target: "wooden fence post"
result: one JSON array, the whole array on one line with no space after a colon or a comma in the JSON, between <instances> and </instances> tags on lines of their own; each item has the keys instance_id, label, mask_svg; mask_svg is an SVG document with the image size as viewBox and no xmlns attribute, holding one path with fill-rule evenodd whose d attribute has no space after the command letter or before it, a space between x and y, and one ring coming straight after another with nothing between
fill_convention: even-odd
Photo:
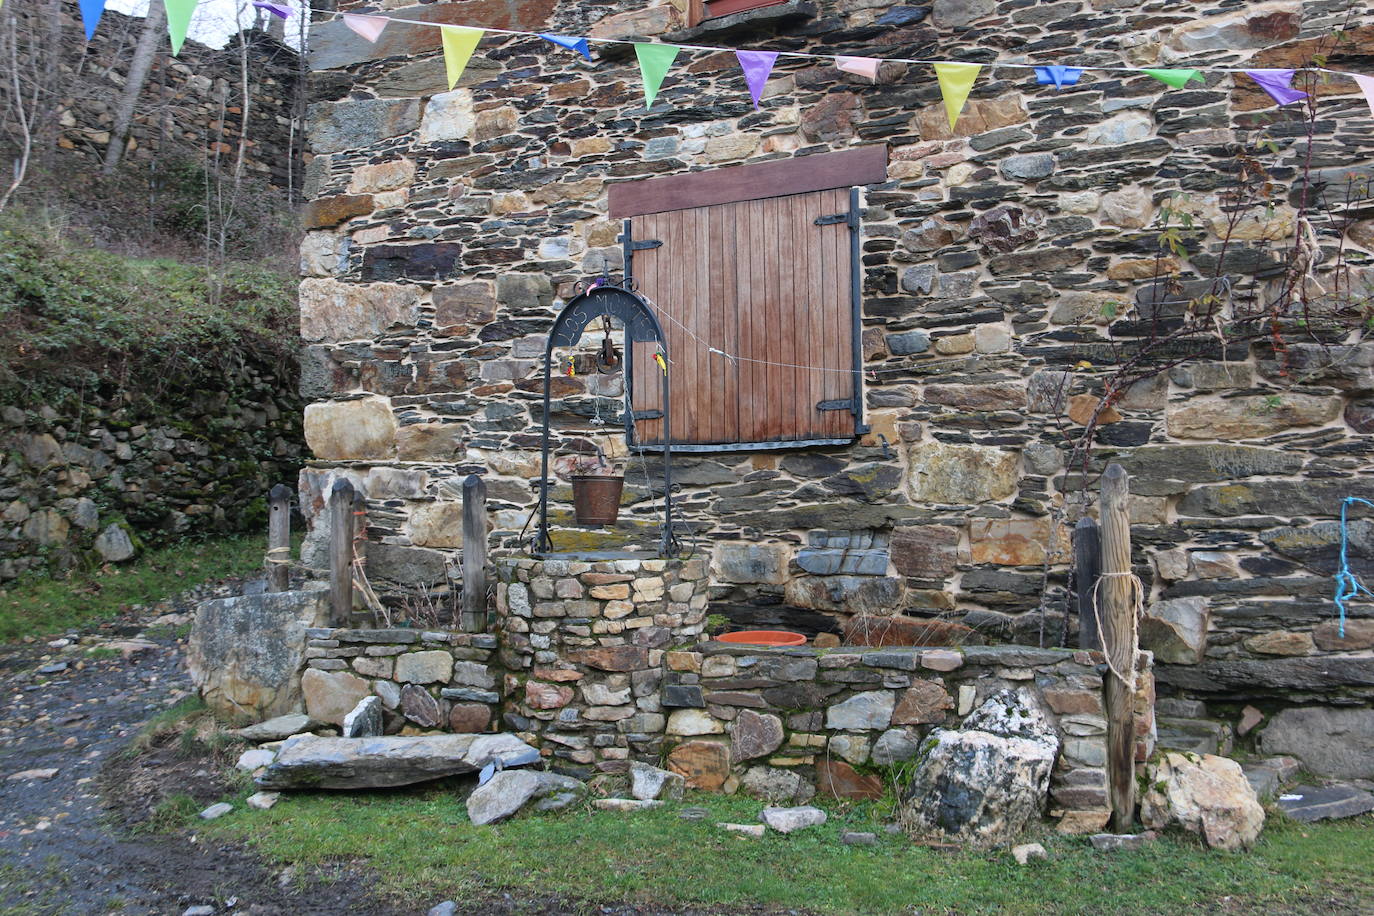
<instances>
[{"instance_id":1,"label":"wooden fence post","mask_svg":"<svg viewBox=\"0 0 1374 916\"><path fill-rule=\"evenodd\" d=\"M1107 717L1107 763L1113 830L1117 833L1130 833L1133 825L1136 788L1134 774L1135 741L1133 681L1138 645L1136 617L1136 594L1132 577L1129 510L1129 484L1127 472L1117 463L1108 466L1102 478L1100 507L1102 554L1102 585L1097 589L1102 623L1102 640L1109 670L1105 677L1105 702Z\"/></svg>"},{"instance_id":2,"label":"wooden fence post","mask_svg":"<svg viewBox=\"0 0 1374 916\"><path fill-rule=\"evenodd\" d=\"M331 488L329 501L330 601L330 626L347 626L352 612L353 597L352 565L354 546L354 486L345 478L338 478Z\"/></svg>"},{"instance_id":3,"label":"wooden fence post","mask_svg":"<svg viewBox=\"0 0 1374 916\"><path fill-rule=\"evenodd\" d=\"M1098 524L1093 518L1085 516L1076 525L1072 535L1074 558L1074 578L1079 629L1078 644L1081 649L1099 652L1102 648L1095 598L1095 586L1101 571L1101 538Z\"/></svg>"},{"instance_id":4,"label":"wooden fence post","mask_svg":"<svg viewBox=\"0 0 1374 916\"><path fill-rule=\"evenodd\" d=\"M479 475L471 474L464 481L462 487L463 508L462 585L462 603L461 626L465 632L483 632L486 628L486 596L487 592L486 571L488 542L485 481Z\"/></svg>"},{"instance_id":5,"label":"wooden fence post","mask_svg":"<svg viewBox=\"0 0 1374 916\"><path fill-rule=\"evenodd\" d=\"M283 484L276 484L269 491L269 523L267 561L267 587L269 592L280 592L288 590L290 574L291 489Z\"/></svg>"}]
</instances>

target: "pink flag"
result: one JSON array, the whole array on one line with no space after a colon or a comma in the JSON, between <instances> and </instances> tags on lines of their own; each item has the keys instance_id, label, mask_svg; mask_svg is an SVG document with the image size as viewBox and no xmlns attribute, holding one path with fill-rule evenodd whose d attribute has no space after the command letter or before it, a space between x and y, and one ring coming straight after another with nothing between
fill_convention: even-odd
<instances>
[{"instance_id":1,"label":"pink flag","mask_svg":"<svg viewBox=\"0 0 1374 916\"><path fill-rule=\"evenodd\" d=\"M1368 103L1371 110L1371 116L1374 116L1374 77L1354 74L1348 74L1355 80L1360 87Z\"/></svg>"},{"instance_id":2,"label":"pink flag","mask_svg":"<svg viewBox=\"0 0 1374 916\"><path fill-rule=\"evenodd\" d=\"M835 60L837 68L845 72L867 77L872 80L876 80L881 59L862 57L836 56Z\"/></svg>"},{"instance_id":3,"label":"pink flag","mask_svg":"<svg viewBox=\"0 0 1374 916\"><path fill-rule=\"evenodd\" d=\"M1282 105L1297 101L1308 97L1307 93L1292 88L1291 84L1295 71L1290 69L1245 70L1247 75L1267 93L1277 104Z\"/></svg>"},{"instance_id":4,"label":"pink flag","mask_svg":"<svg viewBox=\"0 0 1374 916\"><path fill-rule=\"evenodd\" d=\"M345 13L342 18L347 27L370 43L376 42L389 22L388 18L365 15Z\"/></svg>"},{"instance_id":5,"label":"pink flag","mask_svg":"<svg viewBox=\"0 0 1374 916\"><path fill-rule=\"evenodd\" d=\"M737 58L743 72L755 110L759 108L761 94L779 53L771 51L736 51Z\"/></svg>"}]
</instances>

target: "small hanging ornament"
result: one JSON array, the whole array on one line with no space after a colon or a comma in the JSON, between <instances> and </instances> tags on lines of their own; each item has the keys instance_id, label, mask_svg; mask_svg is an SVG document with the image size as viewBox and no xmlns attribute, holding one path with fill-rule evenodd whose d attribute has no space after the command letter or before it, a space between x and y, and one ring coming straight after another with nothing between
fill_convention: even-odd
<instances>
[{"instance_id":1,"label":"small hanging ornament","mask_svg":"<svg viewBox=\"0 0 1374 916\"><path fill-rule=\"evenodd\" d=\"M666 357L661 349L655 352L653 356L654 361L657 363L662 373L666 376L668 372Z\"/></svg>"},{"instance_id":2,"label":"small hanging ornament","mask_svg":"<svg viewBox=\"0 0 1374 916\"><path fill-rule=\"evenodd\" d=\"M576 375L575 359L571 356L569 356L565 374L568 377L575 377Z\"/></svg>"}]
</instances>

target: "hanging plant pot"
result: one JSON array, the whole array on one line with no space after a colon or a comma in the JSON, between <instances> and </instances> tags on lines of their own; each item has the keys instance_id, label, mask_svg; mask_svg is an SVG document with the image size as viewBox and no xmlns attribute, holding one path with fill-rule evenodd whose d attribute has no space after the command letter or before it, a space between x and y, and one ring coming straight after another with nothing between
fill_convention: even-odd
<instances>
[{"instance_id":1,"label":"hanging plant pot","mask_svg":"<svg viewBox=\"0 0 1374 916\"><path fill-rule=\"evenodd\" d=\"M591 526L614 525L617 520L624 481L623 476L591 475L578 475L570 477L573 493L574 516L577 524Z\"/></svg>"}]
</instances>

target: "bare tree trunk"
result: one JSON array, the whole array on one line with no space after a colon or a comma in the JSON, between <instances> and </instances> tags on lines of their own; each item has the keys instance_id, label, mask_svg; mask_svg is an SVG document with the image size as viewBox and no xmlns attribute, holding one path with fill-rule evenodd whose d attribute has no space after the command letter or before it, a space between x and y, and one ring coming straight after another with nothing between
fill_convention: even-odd
<instances>
[{"instance_id":1,"label":"bare tree trunk","mask_svg":"<svg viewBox=\"0 0 1374 916\"><path fill-rule=\"evenodd\" d=\"M13 120L20 137L19 150L13 162L11 179L0 195L0 211L3 211L25 179L33 147L32 120L37 109L40 90L38 81L34 80L31 96L27 102L24 88L21 83L18 50L18 20L12 7L6 18L4 32L0 36L0 47L9 70L8 92L12 94L11 105Z\"/></svg>"},{"instance_id":2,"label":"bare tree trunk","mask_svg":"<svg viewBox=\"0 0 1374 916\"><path fill-rule=\"evenodd\" d=\"M158 0L151 0L148 12L134 52L124 86L116 106L111 136L102 167L102 174L108 176L114 173L120 162L126 146L129 129L141 94L165 30L165 6Z\"/></svg>"}]
</instances>

